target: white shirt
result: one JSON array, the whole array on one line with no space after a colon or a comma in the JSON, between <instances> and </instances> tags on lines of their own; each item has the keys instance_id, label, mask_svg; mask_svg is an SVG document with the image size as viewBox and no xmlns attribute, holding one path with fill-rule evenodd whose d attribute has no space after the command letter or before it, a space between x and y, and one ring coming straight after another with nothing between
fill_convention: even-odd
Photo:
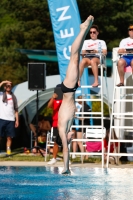
<instances>
[{"instance_id":1,"label":"white shirt","mask_svg":"<svg viewBox=\"0 0 133 200\"><path fill-rule=\"evenodd\" d=\"M101 44L102 49L107 49L107 48L106 44L104 40L96 39L97 40L87 39L89 40L85 40L82 47L82 50L98 50L98 45L100 41Z\"/></svg>"},{"instance_id":2,"label":"white shirt","mask_svg":"<svg viewBox=\"0 0 133 200\"><path fill-rule=\"evenodd\" d=\"M128 49L133 49L133 39L129 37L128 38L122 39L119 45L119 48L122 49L122 48L126 49L130 48Z\"/></svg>"},{"instance_id":3,"label":"white shirt","mask_svg":"<svg viewBox=\"0 0 133 200\"><path fill-rule=\"evenodd\" d=\"M80 112L81 107L82 109L82 104L80 104L77 102L75 103L77 111L78 112Z\"/></svg>"},{"instance_id":4,"label":"white shirt","mask_svg":"<svg viewBox=\"0 0 133 200\"><path fill-rule=\"evenodd\" d=\"M7 103L3 102L3 92L0 92L0 119L8 120L11 121L15 121L15 114L13 102L12 95L7 94Z\"/></svg>"}]
</instances>

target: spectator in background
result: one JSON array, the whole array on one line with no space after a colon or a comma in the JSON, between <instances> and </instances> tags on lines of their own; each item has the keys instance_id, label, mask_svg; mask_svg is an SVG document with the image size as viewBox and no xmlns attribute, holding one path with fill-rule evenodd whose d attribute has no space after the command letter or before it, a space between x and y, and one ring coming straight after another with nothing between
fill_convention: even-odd
<instances>
[{"instance_id":1,"label":"spectator in background","mask_svg":"<svg viewBox=\"0 0 133 200\"><path fill-rule=\"evenodd\" d=\"M41 148L38 150L38 153L41 153L39 151L41 151L42 154L45 154L46 150L46 145L47 135L47 131L46 130L42 130L41 129L40 134L37 139L37 141L38 145L36 144L36 140L35 142L35 146L38 146ZM33 153L37 153L37 149L35 147L33 150Z\"/></svg>"},{"instance_id":2,"label":"spectator in background","mask_svg":"<svg viewBox=\"0 0 133 200\"><path fill-rule=\"evenodd\" d=\"M102 52L105 56L107 53L107 47L105 41L103 40L98 39L99 31L99 29L97 25L92 25L89 32L90 36L91 39L89 39L85 40L83 44L82 49L83 58L80 63L80 78L82 75L85 67L91 66L92 67L92 71L94 75L94 84L93 82L92 87L98 87L99 84L98 79L98 66L100 63L99 55L97 54L98 52L98 48L99 42L101 45Z\"/></svg>"},{"instance_id":3,"label":"spectator in background","mask_svg":"<svg viewBox=\"0 0 133 200\"><path fill-rule=\"evenodd\" d=\"M116 85L119 86L117 87L124 86L124 76L125 72L124 71L124 67L131 66L132 68L132 74L133 72L133 25L130 25L128 28L128 33L129 37L126 38L121 40L120 45L119 43L119 47L118 54L122 54L118 62L117 66L120 79L120 83ZM132 55L127 55L127 53L132 53Z\"/></svg>"},{"instance_id":4,"label":"spectator in background","mask_svg":"<svg viewBox=\"0 0 133 200\"><path fill-rule=\"evenodd\" d=\"M47 163L50 165L54 164L58 161L56 160L59 148L62 144L61 138L60 138L58 129L57 124L58 126L58 115L59 109L62 103L62 97L63 95L61 89L60 84L56 86L54 94L53 94L51 99L50 100L48 104L48 108L52 108L53 110L53 114L52 118L53 120L52 124L53 130L53 138L54 142L53 153L53 158Z\"/></svg>"},{"instance_id":5,"label":"spectator in background","mask_svg":"<svg viewBox=\"0 0 133 200\"><path fill-rule=\"evenodd\" d=\"M17 102L16 96L12 93L12 84L11 82L6 80L7 81L2 81L0 84L0 88L3 84L5 92L0 92L0 138L6 135L7 139L6 147L7 149L7 155L9 155L11 154L11 150L12 138L15 137L15 127L16 129L19 125L18 107Z\"/></svg>"},{"instance_id":6,"label":"spectator in background","mask_svg":"<svg viewBox=\"0 0 133 200\"><path fill-rule=\"evenodd\" d=\"M43 130L50 131L51 129L51 125L49 121L48 122L47 118L42 115L39 115L39 119L38 126L39 130Z\"/></svg>"},{"instance_id":7,"label":"spectator in background","mask_svg":"<svg viewBox=\"0 0 133 200\"><path fill-rule=\"evenodd\" d=\"M51 130L51 126L49 121L42 115L39 115L38 120L38 137L40 134L41 130L51 131L49 130ZM34 135L35 138L37 135L36 130L37 132L37 129L35 125L31 123L29 124L31 131L32 129L32 131Z\"/></svg>"}]
</instances>

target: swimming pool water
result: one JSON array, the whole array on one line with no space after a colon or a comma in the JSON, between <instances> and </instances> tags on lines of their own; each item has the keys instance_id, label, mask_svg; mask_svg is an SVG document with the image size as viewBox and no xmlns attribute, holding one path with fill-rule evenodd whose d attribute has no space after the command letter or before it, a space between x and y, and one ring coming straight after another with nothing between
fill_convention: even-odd
<instances>
[{"instance_id":1,"label":"swimming pool water","mask_svg":"<svg viewBox=\"0 0 133 200\"><path fill-rule=\"evenodd\" d=\"M0 200L10 199L15 200L21 199L28 200L36 199L41 200L93 200L128 200L126 199L133 200L133 169L120 169L116 168L112 169L90 168L83 168L73 167L71 168L72 174L68 176L61 175L62 168L58 167L0 167Z\"/></svg>"}]
</instances>

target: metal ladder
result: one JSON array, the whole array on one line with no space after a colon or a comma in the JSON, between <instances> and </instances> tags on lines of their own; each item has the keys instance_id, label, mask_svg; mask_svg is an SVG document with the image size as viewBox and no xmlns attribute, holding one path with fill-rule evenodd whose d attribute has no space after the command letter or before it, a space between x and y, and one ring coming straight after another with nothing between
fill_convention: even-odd
<instances>
[{"instance_id":1,"label":"metal ladder","mask_svg":"<svg viewBox=\"0 0 133 200\"><path fill-rule=\"evenodd\" d=\"M120 143L133 143L133 140L129 139L130 140L124 139L124 138L128 131L133 133L133 125L131 121L132 121L133 117L133 107L131 108L130 109L129 104L132 104L133 100L133 86L127 86L129 85L133 85L131 82L133 83L132 75L131 77L125 70L125 81L124 85L127 85L123 87L117 87L116 85L119 81L119 77L116 64L117 62L116 60L113 71L114 71L114 87L113 94L112 107L112 111L110 125L110 131L108 147L107 160L107 168L109 165L109 156L115 156L116 165L117 164L119 164L119 156L133 156L133 153L127 154L129 153L120 153ZM111 143L112 141L114 148L115 151L112 153L110 153L110 149ZM116 134L118 138L119 139L114 139L114 130ZM116 147L115 143L118 143L118 149L116 152ZM114 48L114 52L115 50L117 48ZM132 93L131 91L132 89Z\"/></svg>"},{"instance_id":2,"label":"metal ladder","mask_svg":"<svg viewBox=\"0 0 133 200\"><path fill-rule=\"evenodd\" d=\"M91 141L101 141L102 143L102 152L70 152L71 156L73 154L77 155L81 155L81 157L85 155L101 155L102 157L102 168L104 165L104 146L103 140L105 136L104 131L105 133L104 123L103 118L104 120L103 111L103 103L104 105L103 98L103 70L105 69L106 72L106 66L104 62L104 66L102 63L103 55L100 54L100 65L98 67L100 68L101 76L101 85L97 87L101 89L100 92L100 98L91 98L91 95L81 95L85 98L81 99L75 99L75 101L91 101L101 102L101 111L99 112L77 112L74 114L81 114L82 116L82 118L88 118L97 119L101 119L101 125L82 125L75 125L71 126L74 128L79 127L79 128L98 129L102 130L102 136L99 140L99 138L95 138L95 134L94 133L94 138L96 139L73 139L73 141L80 141L84 142ZM89 86L84 85L80 87L83 88L91 88L93 87L89 85ZM91 115L90 117L86 117L85 115ZM106 87L107 85L107 80L106 82ZM82 158L82 162L83 164L83 160ZM88 67L91 68L91 66ZM90 98L87 97L90 96ZM105 55L104 58L105 60ZM105 78L106 80L106 75ZM108 96L108 91L107 93ZM108 88L106 89L108 90ZM97 94L96 96L98 96ZM97 115L99 116L96 116Z\"/></svg>"}]
</instances>

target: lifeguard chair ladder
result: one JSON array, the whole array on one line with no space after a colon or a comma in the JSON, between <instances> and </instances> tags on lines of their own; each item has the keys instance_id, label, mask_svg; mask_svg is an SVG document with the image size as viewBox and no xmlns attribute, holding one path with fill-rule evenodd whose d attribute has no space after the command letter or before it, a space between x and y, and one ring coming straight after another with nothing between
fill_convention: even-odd
<instances>
[{"instance_id":1,"label":"lifeguard chair ladder","mask_svg":"<svg viewBox=\"0 0 133 200\"><path fill-rule=\"evenodd\" d=\"M94 134L93 135L95 139L88 139L73 139L73 141L83 141L81 142L93 141L98 142L96 141L101 141L102 145L102 152L70 152L71 156L73 154L77 155L81 155L81 157L85 155L101 155L102 157L102 167L104 167L104 149L103 140L105 136L105 132L104 123L103 118L104 120L103 111L103 77L103 70L107 71L106 70L106 65L105 61L106 59L104 55L103 54L99 54L100 58L100 65L98 66L100 69L101 85L97 87L101 89L100 92L100 98L91 98L91 94L90 96L89 94L90 98L85 98L85 97L82 99L75 99L75 101L97 101L101 102L101 112L77 112L74 114L79 114L83 116L80 118L88 118L97 119L101 119L101 125L74 125L71 127L76 128L76 127L81 128L86 128L86 131L91 130L90 133L90 135L92 131L94 133L94 128L96 131L96 135ZM92 88L92 86L88 85L82 85L81 88ZM99 128L99 137L101 138L97 138L98 130ZM85 115L91 115L90 117L86 117ZM103 65L103 61L104 59L104 63ZM106 85L107 87L107 83L106 81ZM91 66L88 67L91 68ZM86 97L88 96L87 94ZM83 163L83 158L82 161ZM98 96L97 94L96 96ZM102 135L101 133L102 131ZM106 79L106 76L105 77ZM99 116L96 116L97 115Z\"/></svg>"},{"instance_id":2,"label":"lifeguard chair ladder","mask_svg":"<svg viewBox=\"0 0 133 200\"><path fill-rule=\"evenodd\" d=\"M124 85L126 86L119 87L115 86L119 83L119 77L117 69L117 64L119 57L118 52L117 54L118 48L114 48L113 51L113 64L114 84L113 94L112 107L112 111L110 125L110 133L108 146L107 161L107 168L109 165L109 156L116 156L117 159L115 159L117 165L119 162L119 156L133 156L133 153L128 154L126 153L120 153L120 143L133 143L133 140L122 139L124 138L126 133L129 132L133 132L133 125L129 125L130 121L133 121L133 106L129 113L125 110L128 109L128 104L133 102L133 81L131 73L131 69L132 70L130 66L126 68L125 69L125 76ZM115 151L112 153L110 153L110 149L111 141L114 145L114 149ZM115 144L116 143L118 143L118 152L116 152ZM119 139L114 139L114 130L116 134L118 138ZM130 55L132 54L128 54L126 55ZM132 89L132 93L131 91Z\"/></svg>"}]
</instances>

